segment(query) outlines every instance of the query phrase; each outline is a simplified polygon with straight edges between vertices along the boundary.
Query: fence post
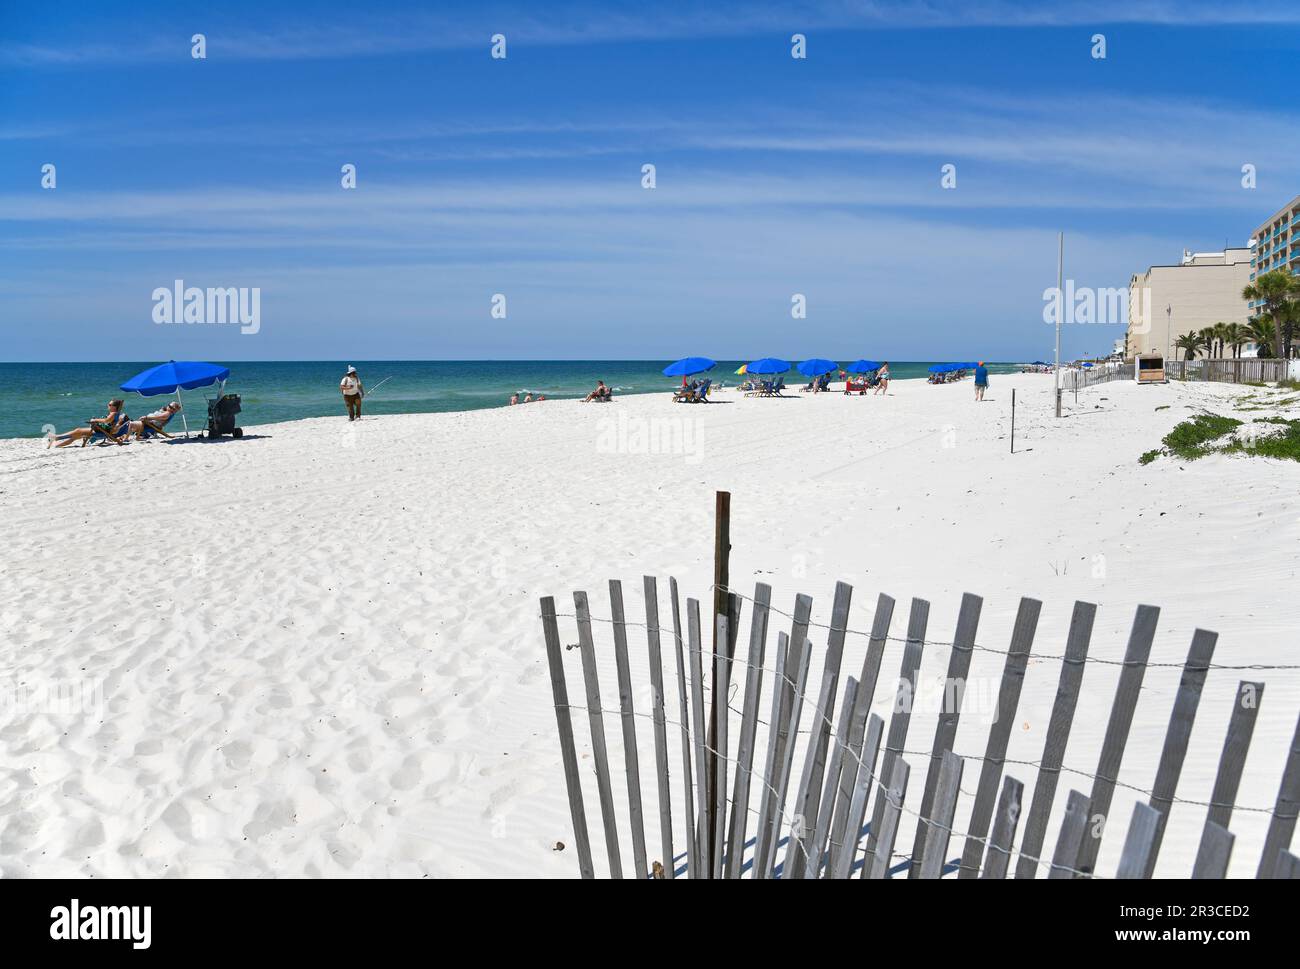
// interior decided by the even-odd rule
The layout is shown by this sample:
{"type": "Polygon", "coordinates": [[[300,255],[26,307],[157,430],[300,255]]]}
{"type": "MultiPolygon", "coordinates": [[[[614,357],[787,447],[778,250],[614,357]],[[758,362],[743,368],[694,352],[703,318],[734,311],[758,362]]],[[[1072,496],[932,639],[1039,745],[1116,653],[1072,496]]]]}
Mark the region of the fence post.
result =
{"type": "Polygon", "coordinates": [[[770,607],[771,587],[763,583],[756,583],[746,672],[746,680],[738,747],[736,774],[731,813],[727,865],[728,877],[739,878],[742,866],[747,824],[758,708],[761,698],[765,644],[770,607]]]}
{"type": "Polygon", "coordinates": [[[1272,818],[1268,827],[1263,854],[1257,872],[1257,878],[1273,878],[1279,853],[1290,844],[1300,811],[1300,720],[1298,718],[1272,818]]]}
{"type": "Polygon", "coordinates": [[[928,823],[934,803],[935,793],[946,752],[952,750],[960,718],[963,695],[972,655],[983,599],[967,592],[963,597],[951,651],[944,690],[923,791],[908,878],[921,877],[928,836],[928,823]]]}
{"type": "Polygon", "coordinates": [[[773,799],[771,791],[776,775],[776,762],[778,742],[778,725],[781,721],[783,704],[787,689],[787,677],[786,666],[789,655],[789,642],[787,634],[779,631],[777,635],[777,652],[773,677],[772,703],[768,729],[768,742],[760,793],[758,818],[753,851],[753,878],[764,879],[767,875],[760,863],[769,822],[773,799]]]}
{"type": "Polygon", "coordinates": [[[1036,878],[1038,864],[1036,860],[1041,854],[1083,676],[1096,612],[1096,605],[1076,600],[1070,626],[1054,704],[1050,718],[1042,757],[1021,845],[1021,855],[1016,868],[1016,878],[1036,878]]]}
{"type": "Polygon", "coordinates": [[[665,879],[673,879],[675,868],[672,841],[671,801],[666,731],[665,703],[656,579],[652,576],[643,576],[643,591],[645,602],[647,641],[652,693],[653,728],[660,827],[662,863],[665,879]]]}
{"type": "Polygon", "coordinates": [[[1074,879],[1079,868],[1079,858],[1089,822],[1089,799],[1078,790],[1071,790],[1068,795],[1065,816],[1062,822],[1048,877],[1052,879],[1074,879]]]}
{"type": "Polygon", "coordinates": [[[625,767],[625,778],[628,792],[632,845],[638,880],[648,878],[650,872],[645,843],[644,821],[639,769],[639,753],[637,745],[631,676],[628,655],[625,616],[621,582],[610,579],[609,584],[617,679],[620,705],[625,767]]]}
{"type": "Polygon", "coordinates": [[[994,799],[1015,717],[1024,677],[1042,605],[1040,601],[1026,597],[1021,599],[999,690],[996,722],[991,726],[971,816],[967,826],[968,836],[960,859],[959,878],[977,877],[994,806],[994,799]]]}
{"type": "Polygon", "coordinates": [[[593,759],[597,777],[599,799],[612,878],[623,878],[618,841],[617,825],[613,802],[612,787],[606,743],[588,600],[586,592],[574,591],[574,598],[593,752],[593,759]]]}
{"type": "Polygon", "coordinates": [[[1089,824],[1087,837],[1079,854],[1079,868],[1090,873],[1097,858],[1121,764],[1123,751],[1131,725],[1160,610],[1153,606],[1141,605],[1137,609],[1104,739],[1090,801],[1090,810],[1099,815],[1100,827],[1089,824]]]}
{"type": "Polygon", "coordinates": [[[870,878],[882,879],[888,876],[902,808],[910,772],[909,764],[900,757],[895,760],[891,773],[891,780],[887,790],[882,790],[882,796],[876,801],[884,806],[880,814],[880,830],[874,854],[868,854],[864,860],[863,878],[867,877],[867,865],[871,867],[870,878]]]}
{"type": "MultiPolygon", "coordinates": [[[[715,828],[713,832],[715,851],[712,861],[713,877],[719,879],[723,877],[725,834],[729,711],[727,701],[729,693],[730,665],[728,651],[724,649],[715,653],[713,677],[715,685],[720,683],[721,706],[715,711],[716,741],[715,755],[716,773],[714,785],[715,802],[713,811],[715,828]]],[[[729,637],[728,618],[725,614],[716,617],[716,633],[719,640],[726,644],[729,637]]]]}
{"type": "MultiPolygon", "coordinates": [[[[927,828],[927,837],[919,877],[925,879],[941,878],[954,818],[964,760],[949,749],[944,751],[933,803],[934,814],[927,828]]],[[[912,871],[916,868],[915,857],[912,861],[912,871]]]]}
{"type": "Polygon", "coordinates": [[[1008,775],[1003,778],[1003,787],[995,813],[992,829],[980,879],[1004,879],[1007,872],[1023,797],[1023,783],[1008,775]]]}
{"type": "MultiPolygon", "coordinates": [[[[714,667],[718,653],[726,650],[726,642],[718,643],[716,617],[728,614],[730,533],[729,528],[730,506],[730,492],[718,491],[715,496],[715,540],[713,606],[713,643],[714,667]]],[[[716,855],[723,849],[715,841],[712,812],[715,804],[714,794],[718,776],[718,762],[712,751],[717,750],[718,720],[722,709],[719,705],[720,696],[725,707],[725,691],[720,692],[715,678],[711,691],[711,713],[708,736],[708,768],[706,772],[707,785],[705,795],[710,823],[705,837],[708,847],[708,858],[712,869],[716,855]]]]}
{"type": "Polygon", "coordinates": [[[702,878],[712,878],[712,860],[708,848],[712,806],[707,799],[708,784],[707,779],[708,762],[705,751],[705,705],[703,687],[703,670],[701,624],[698,600],[687,597],[688,654],[690,666],[691,706],[691,722],[699,806],[695,825],[696,835],[697,857],[693,860],[702,878]]]}
{"type": "Polygon", "coordinates": [[[1149,867],[1145,873],[1146,878],[1152,877],[1168,817],[1185,757],[1202,690],[1217,640],[1217,633],[1197,629],[1194,634],[1171,715],[1151,797],[1150,804],[1159,814],[1155,833],[1149,856],[1149,867]]]}
{"type": "Polygon", "coordinates": [[[541,602],[544,635],[568,797],[581,876],[586,879],[594,878],[594,868],[577,763],[576,749],[562,659],[562,647],[559,636],[554,597],[542,597],[541,602]]]}
{"type": "MultiPolygon", "coordinates": [[[[906,643],[901,663],[895,706],[891,717],[880,774],[882,794],[884,790],[885,778],[895,777],[895,764],[902,756],[916,694],[918,674],[925,640],[930,605],[928,601],[913,598],[906,643]]],[[[872,813],[872,819],[865,850],[864,879],[868,868],[872,867],[878,843],[878,835],[886,805],[882,797],[877,796],[872,813]]],[[[886,863],[892,850],[892,844],[886,852],[886,863]]]]}
{"type": "Polygon", "coordinates": [[[1207,840],[1211,838],[1210,823],[1227,828],[1230,822],[1257,716],[1259,703],[1264,689],[1264,683],[1240,681],[1220,760],[1205,826],[1197,856],[1208,851],[1207,840]]]}
{"type": "Polygon", "coordinates": [[[1134,810],[1121,855],[1116,877],[1120,879],[1140,879],[1149,878],[1148,872],[1154,863],[1153,852],[1161,816],[1160,812],[1148,805],[1139,802],[1134,805],[1134,810]]]}
{"type": "MultiPolygon", "coordinates": [[[[842,582],[836,582],[818,709],[810,731],[810,737],[796,800],[796,820],[800,820],[809,836],[818,827],[821,786],[832,726],[831,720],[836,695],[852,595],[852,586],[842,582]]],[[[791,839],[783,872],[785,877],[803,879],[809,858],[802,839],[791,839]]]]}
{"type": "Polygon", "coordinates": [[[679,700],[679,728],[682,752],[683,772],[682,779],[687,848],[687,871],[690,878],[698,878],[698,844],[696,839],[693,772],[691,746],[688,686],[677,581],[670,575],[669,582],[679,700]]]}
{"type": "Polygon", "coordinates": [[[1220,879],[1225,878],[1235,838],[1234,835],[1225,828],[1211,821],[1207,821],[1192,873],[1191,879],[1220,879]]]}
{"type": "Polygon", "coordinates": [[[858,681],[851,675],[846,678],[845,689],[833,744],[830,749],[830,758],[825,777],[811,848],[807,855],[804,878],[815,879],[819,877],[827,846],[827,840],[834,814],[835,800],[849,745],[849,736],[852,728],[858,688],[858,681]]]}
{"type": "MultiPolygon", "coordinates": [[[[861,766],[855,776],[846,769],[843,777],[853,779],[851,798],[845,802],[845,827],[852,832],[840,845],[836,846],[832,833],[831,858],[828,868],[832,879],[850,878],[865,816],[867,801],[873,788],[879,783],[884,790],[883,781],[877,781],[876,769],[881,739],[884,733],[884,720],[877,715],[870,713],[865,730],[861,753],[861,766]]],[[[864,860],[864,878],[869,868],[864,860]]],[[[868,716],[864,708],[863,717],[868,716]]]]}

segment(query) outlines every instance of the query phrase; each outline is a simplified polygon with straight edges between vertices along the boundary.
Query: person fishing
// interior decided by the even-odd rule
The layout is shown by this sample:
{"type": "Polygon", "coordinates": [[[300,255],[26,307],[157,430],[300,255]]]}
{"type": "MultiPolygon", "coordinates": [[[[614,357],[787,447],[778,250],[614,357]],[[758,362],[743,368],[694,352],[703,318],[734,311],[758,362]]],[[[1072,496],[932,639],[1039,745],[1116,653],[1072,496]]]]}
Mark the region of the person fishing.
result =
{"type": "Polygon", "coordinates": [[[354,366],[349,366],[345,375],[340,382],[340,389],[348,411],[349,421],[359,420],[361,416],[362,402],[365,392],[358,373],[354,366]]]}

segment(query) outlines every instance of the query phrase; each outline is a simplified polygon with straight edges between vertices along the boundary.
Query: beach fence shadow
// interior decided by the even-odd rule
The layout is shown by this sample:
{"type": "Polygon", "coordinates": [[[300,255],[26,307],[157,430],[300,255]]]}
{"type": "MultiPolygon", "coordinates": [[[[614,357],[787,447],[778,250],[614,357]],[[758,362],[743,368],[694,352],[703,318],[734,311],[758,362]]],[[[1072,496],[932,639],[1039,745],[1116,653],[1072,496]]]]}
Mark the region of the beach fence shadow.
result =
{"type": "MultiPolygon", "coordinates": [[[[1036,771],[1027,805],[1025,783],[1003,770],[1042,603],[1022,597],[1007,649],[975,643],[983,599],[964,594],[951,643],[929,636],[929,602],[913,598],[902,636],[891,632],[895,601],[879,594],[868,631],[849,628],[852,586],[836,583],[829,625],[813,623],[811,596],[798,595],[789,614],[772,607],[770,586],[758,582],[751,597],[727,588],[713,589],[712,648],[706,647],[700,599],[687,598],[684,622],[676,579],[668,579],[669,629],[661,625],[658,580],[643,577],[643,621],[627,618],[621,582],[609,580],[608,616],[594,615],[586,591],[573,592],[573,612],[560,613],[553,597],[541,598],[541,619],[579,871],[584,878],[597,876],[587,819],[589,772],[580,773],[574,714],[586,714],[589,734],[583,753],[591,764],[608,875],[625,876],[624,849],[629,849],[632,877],[669,878],[1001,878],[1016,878],[1092,879],[1103,834],[1122,826],[1095,824],[1109,815],[1160,612],[1149,604],[1137,607],[1122,663],[1088,657],[1096,605],[1075,602],[1063,655],[1034,657],[1059,666],[1059,678],[1041,760],[1026,765],[1036,771]],[[950,650],[945,685],[964,684],[975,648],[1003,656],[996,710],[979,758],[953,752],[962,714],[962,689],[947,690],[926,754],[906,751],[922,654],[928,644],[950,650]],[[1068,768],[1063,760],[1086,668],[1095,662],[1121,667],[1096,771],[1068,768]],[[890,722],[871,712],[887,642],[903,644],[890,722]],[[606,710],[597,673],[597,628],[612,647],[618,683],[616,704],[606,710]],[[1092,780],[1090,791],[1070,790],[1053,838],[1048,830],[1052,806],[1063,771],[1092,780]],[[616,773],[606,742],[607,720],[621,730],[625,805],[615,804],[616,773]],[[629,633],[644,637],[650,683],[642,690],[632,682],[629,633]],[[865,641],[865,657],[858,675],[840,676],[845,642],[850,635],[865,641]],[[649,721],[652,736],[643,783],[637,720],[649,721]],[[657,804],[658,844],[647,841],[646,803],[657,804]],[[769,652],[768,626],[775,616],[790,623],[769,652]],[[969,798],[966,831],[953,829],[961,798],[969,798]],[[820,651],[821,683],[809,689],[810,659],[820,651]],[[747,645],[738,653],[739,631],[743,610],[750,612],[747,645]],[[560,619],[572,619],[577,643],[562,641],[560,619]],[[665,693],[664,662],[676,669],[674,696],[665,693]],[[961,786],[968,762],[977,778],[969,795],[961,786]],[[913,835],[910,849],[898,842],[905,820],[913,835]],[[681,763],[675,791],[669,761],[681,763]],[[758,750],[759,723],[766,728],[766,743],[758,750]]],[[[1240,668],[1212,664],[1217,633],[1194,631],[1185,664],[1154,664],[1181,672],[1154,781],[1131,814],[1114,878],[1151,878],[1172,805],[1205,813],[1191,877],[1225,878],[1235,839],[1229,827],[1264,684],[1240,680],[1209,806],[1175,794],[1206,676],[1240,668]]],[[[1257,877],[1300,878],[1300,861],[1289,849],[1300,803],[1300,728],[1297,724],[1256,871],[1257,877]]]]}

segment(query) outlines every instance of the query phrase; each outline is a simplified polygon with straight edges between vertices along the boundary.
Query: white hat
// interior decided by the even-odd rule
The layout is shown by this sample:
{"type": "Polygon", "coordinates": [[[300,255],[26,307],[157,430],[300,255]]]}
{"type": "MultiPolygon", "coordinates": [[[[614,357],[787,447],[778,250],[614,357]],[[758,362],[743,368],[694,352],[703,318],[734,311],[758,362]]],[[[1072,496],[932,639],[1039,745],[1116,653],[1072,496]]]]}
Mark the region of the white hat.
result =
{"type": "Polygon", "coordinates": [[[351,374],[357,372],[354,366],[349,365],[347,369],[347,373],[351,374]]]}

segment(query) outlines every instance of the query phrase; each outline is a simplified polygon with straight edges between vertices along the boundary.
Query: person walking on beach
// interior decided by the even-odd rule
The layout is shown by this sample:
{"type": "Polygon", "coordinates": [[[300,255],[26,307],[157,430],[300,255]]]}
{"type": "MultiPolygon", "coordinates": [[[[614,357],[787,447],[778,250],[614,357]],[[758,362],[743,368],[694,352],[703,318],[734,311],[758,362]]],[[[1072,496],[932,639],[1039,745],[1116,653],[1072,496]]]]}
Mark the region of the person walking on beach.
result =
{"type": "Polygon", "coordinates": [[[975,369],[974,381],[975,393],[975,398],[977,402],[983,400],[985,391],[988,385],[988,372],[983,361],[980,361],[975,369]]]}
{"type": "Polygon", "coordinates": [[[365,392],[357,371],[354,366],[349,366],[344,377],[340,382],[340,389],[348,411],[349,421],[357,420],[361,418],[362,402],[365,392]]]}
{"type": "Polygon", "coordinates": [[[878,372],[878,381],[874,394],[886,393],[890,377],[888,362],[883,362],[878,372]]]}

